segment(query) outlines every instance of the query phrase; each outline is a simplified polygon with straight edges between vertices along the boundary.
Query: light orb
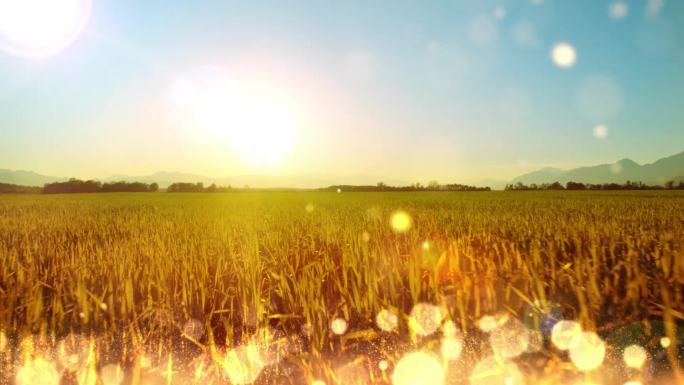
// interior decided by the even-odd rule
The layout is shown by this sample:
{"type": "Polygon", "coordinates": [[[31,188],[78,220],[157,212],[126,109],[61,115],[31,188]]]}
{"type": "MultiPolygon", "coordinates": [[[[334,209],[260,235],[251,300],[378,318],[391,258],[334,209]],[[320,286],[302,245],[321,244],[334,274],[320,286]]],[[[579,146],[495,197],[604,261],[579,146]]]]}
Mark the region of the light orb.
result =
{"type": "Polygon", "coordinates": [[[419,336],[427,336],[436,332],[442,322],[443,316],[439,307],[428,303],[417,303],[411,311],[409,319],[409,326],[414,333],[419,336]]]}
{"type": "Polygon", "coordinates": [[[567,350],[571,348],[582,333],[582,330],[580,326],[577,322],[569,320],[561,320],[554,325],[551,331],[551,341],[559,350],[567,350]]]}
{"type": "Polygon", "coordinates": [[[53,55],[61,51],[71,44],[86,27],[91,11],[91,0],[0,0],[0,49],[14,55],[28,57],[43,57],[53,55]]]}
{"type": "Polygon", "coordinates": [[[391,332],[396,330],[398,326],[398,316],[392,311],[387,309],[383,309],[377,314],[376,319],[376,325],[382,330],[386,332],[391,332]]]}
{"type": "Polygon", "coordinates": [[[575,340],[570,347],[570,359],[577,368],[582,371],[590,371],[599,367],[602,363],[604,359],[606,349],[605,344],[596,333],[590,332],[582,332],[575,340]]]}
{"type": "Polygon", "coordinates": [[[406,355],[397,363],[392,374],[392,385],[444,385],[444,372],[439,360],[431,354],[420,352],[414,352],[406,355]]]}
{"type": "Polygon", "coordinates": [[[551,57],[553,62],[560,68],[566,69],[570,68],[574,66],[577,60],[577,54],[575,48],[570,44],[565,42],[561,42],[554,46],[551,52],[551,57]]]}
{"type": "Polygon", "coordinates": [[[388,369],[389,365],[387,361],[388,360],[381,360],[378,364],[378,368],[382,371],[386,371],[388,369]]]}
{"type": "Polygon", "coordinates": [[[333,334],[338,335],[342,335],[346,333],[348,326],[348,324],[346,320],[341,318],[336,318],[331,322],[331,326],[330,326],[333,333],[333,334]]]}
{"type": "Polygon", "coordinates": [[[601,124],[600,124],[594,127],[594,129],[593,134],[594,132],[594,137],[598,139],[605,139],[608,135],[608,129],[605,125],[601,124]]]}
{"type": "Polygon", "coordinates": [[[609,9],[609,14],[611,18],[616,19],[623,19],[628,14],[629,8],[625,2],[621,1],[615,1],[610,4],[609,9]]]}
{"type": "Polygon", "coordinates": [[[315,207],[314,206],[312,203],[308,203],[305,207],[305,211],[308,213],[312,213],[313,212],[315,207]]]}
{"type": "Polygon", "coordinates": [[[441,347],[441,353],[443,358],[450,361],[456,360],[460,357],[463,347],[463,339],[456,337],[447,337],[442,340],[441,347]]]}
{"type": "Polygon", "coordinates": [[[529,337],[527,328],[520,321],[515,318],[508,318],[502,325],[492,331],[489,336],[492,349],[502,357],[506,359],[513,358],[523,353],[527,350],[529,343],[529,337]]]}
{"type": "Polygon", "coordinates": [[[120,385],[123,381],[124,377],[124,373],[122,369],[119,365],[110,364],[105,366],[100,370],[100,374],[99,378],[103,385],[120,385]]]}
{"type": "Polygon", "coordinates": [[[640,369],[644,364],[648,357],[646,350],[642,346],[636,345],[631,345],[626,347],[623,353],[623,359],[626,365],[631,368],[640,369]]]}
{"type": "Polygon", "coordinates": [[[662,337],[660,340],[660,344],[663,348],[667,348],[671,345],[671,341],[669,337],[662,337]]]}
{"type": "Polygon", "coordinates": [[[391,214],[390,225],[393,231],[397,233],[402,233],[407,232],[410,228],[412,224],[412,219],[410,215],[406,212],[402,210],[398,210],[391,214]]]}
{"type": "Polygon", "coordinates": [[[255,344],[250,343],[231,350],[227,353],[222,363],[223,370],[232,384],[240,385],[253,383],[259,376],[266,365],[262,356],[260,347],[255,344]]]}
{"type": "Polygon", "coordinates": [[[486,333],[490,333],[498,327],[498,324],[494,316],[488,315],[484,315],[486,316],[481,317],[479,321],[478,322],[479,329],[486,333]]]}
{"type": "Polygon", "coordinates": [[[58,385],[60,382],[60,376],[54,365],[50,362],[42,357],[39,357],[28,361],[17,371],[16,378],[16,385],[58,385]]]}

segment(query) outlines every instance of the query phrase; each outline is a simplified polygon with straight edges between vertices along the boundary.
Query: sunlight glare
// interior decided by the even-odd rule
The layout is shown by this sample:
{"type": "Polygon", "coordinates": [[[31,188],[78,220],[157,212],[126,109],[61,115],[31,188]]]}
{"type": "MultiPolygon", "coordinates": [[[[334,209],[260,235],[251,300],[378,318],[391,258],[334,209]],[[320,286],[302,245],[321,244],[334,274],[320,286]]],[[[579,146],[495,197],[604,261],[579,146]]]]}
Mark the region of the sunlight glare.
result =
{"type": "Polygon", "coordinates": [[[60,51],[73,42],[85,27],[89,18],[91,9],[91,0],[0,0],[0,49],[17,56],[37,57],[53,55],[60,51]]]}

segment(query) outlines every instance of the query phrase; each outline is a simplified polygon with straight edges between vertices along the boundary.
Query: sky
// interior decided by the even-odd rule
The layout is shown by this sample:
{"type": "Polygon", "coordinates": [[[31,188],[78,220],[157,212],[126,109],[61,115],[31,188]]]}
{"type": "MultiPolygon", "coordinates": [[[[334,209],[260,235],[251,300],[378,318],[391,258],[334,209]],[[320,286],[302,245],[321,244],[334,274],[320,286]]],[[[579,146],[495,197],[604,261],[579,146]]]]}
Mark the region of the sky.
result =
{"type": "Polygon", "coordinates": [[[248,1],[94,0],[89,8],[86,0],[30,0],[31,8],[15,11],[18,0],[0,0],[0,12],[13,17],[0,17],[0,168],[30,170],[48,175],[100,179],[114,174],[145,175],[164,170],[194,173],[218,177],[249,174],[313,176],[368,176],[406,181],[475,182],[488,179],[505,180],[548,165],[565,168],[611,162],[628,157],[643,164],[684,150],[684,2],[671,0],[480,0],[417,1],[257,0],[248,1]],[[553,58],[554,47],[562,43],[576,54],[553,58]]]}

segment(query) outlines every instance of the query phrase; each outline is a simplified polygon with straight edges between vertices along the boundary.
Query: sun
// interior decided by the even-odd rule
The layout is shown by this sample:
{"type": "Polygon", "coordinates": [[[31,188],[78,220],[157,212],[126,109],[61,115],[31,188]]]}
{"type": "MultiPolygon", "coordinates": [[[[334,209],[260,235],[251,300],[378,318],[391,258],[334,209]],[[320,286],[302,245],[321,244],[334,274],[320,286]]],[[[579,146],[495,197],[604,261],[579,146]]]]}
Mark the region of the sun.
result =
{"type": "Polygon", "coordinates": [[[89,18],[91,9],[91,0],[0,0],[0,50],[19,56],[36,57],[53,55],[65,48],[80,34],[85,27],[89,18]]]}
{"type": "Polygon", "coordinates": [[[172,84],[169,94],[170,99],[175,106],[183,109],[190,118],[192,134],[200,142],[222,143],[227,145],[240,159],[252,166],[261,168],[279,166],[291,155],[296,141],[295,116],[289,99],[269,86],[247,84],[232,79],[216,68],[206,68],[199,72],[183,78],[176,79],[172,84]]]}

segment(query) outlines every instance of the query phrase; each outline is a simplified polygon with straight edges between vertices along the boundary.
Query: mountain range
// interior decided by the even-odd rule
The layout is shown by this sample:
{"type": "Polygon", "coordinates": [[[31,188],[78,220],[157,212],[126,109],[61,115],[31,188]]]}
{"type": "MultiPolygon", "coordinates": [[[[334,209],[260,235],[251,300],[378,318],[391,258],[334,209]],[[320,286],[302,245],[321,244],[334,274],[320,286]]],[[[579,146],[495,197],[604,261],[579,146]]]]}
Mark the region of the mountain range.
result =
{"type": "MultiPolygon", "coordinates": [[[[663,184],[669,180],[684,181],[684,152],[660,159],[652,163],[641,165],[629,159],[623,159],[616,162],[566,170],[555,168],[545,168],[516,177],[509,183],[539,184],[557,182],[565,184],[569,181],[598,184],[603,183],[624,183],[628,181],[638,181],[648,184],[663,184]]],[[[301,177],[295,176],[243,175],[219,178],[215,178],[194,174],[175,172],[157,172],[151,175],[141,176],[116,175],[101,179],[102,182],[125,181],[136,181],[148,183],[157,182],[162,189],[175,182],[181,182],[226,185],[241,187],[246,185],[259,188],[275,187],[288,188],[316,188],[341,184],[374,185],[379,181],[384,181],[387,185],[402,186],[411,184],[410,182],[398,180],[389,180],[375,176],[361,175],[341,177],[325,176],[301,177]]],[[[68,178],[42,175],[31,171],[0,169],[0,183],[6,183],[29,186],[41,186],[48,183],[68,180],[68,178]]],[[[488,180],[474,184],[500,189],[504,187],[505,183],[488,180]]]]}
{"type": "Polygon", "coordinates": [[[570,181],[595,184],[608,183],[623,183],[627,181],[640,182],[647,184],[657,184],[661,185],[668,181],[673,180],[677,181],[684,180],[684,152],[660,159],[652,163],[641,165],[629,159],[623,159],[613,163],[564,170],[556,168],[545,168],[516,177],[511,183],[520,182],[526,184],[537,184],[557,182],[564,184],[570,181]]]}

